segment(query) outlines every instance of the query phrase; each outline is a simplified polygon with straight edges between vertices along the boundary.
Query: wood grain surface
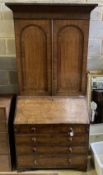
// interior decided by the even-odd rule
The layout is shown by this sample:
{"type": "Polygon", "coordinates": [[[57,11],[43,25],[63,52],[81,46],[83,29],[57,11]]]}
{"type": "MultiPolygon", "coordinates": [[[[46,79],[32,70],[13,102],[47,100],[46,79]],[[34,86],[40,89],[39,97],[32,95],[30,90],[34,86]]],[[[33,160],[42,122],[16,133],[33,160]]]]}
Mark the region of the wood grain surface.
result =
{"type": "MultiPolygon", "coordinates": [[[[6,116],[8,119],[10,108],[11,99],[12,98],[8,97],[3,98],[5,97],[0,97],[0,110],[1,108],[0,113],[0,119],[1,121],[1,117],[4,116],[5,117],[6,116]],[[1,115],[3,114],[2,108],[6,109],[6,115],[1,115]]],[[[4,118],[3,120],[5,120],[4,118]]]]}
{"type": "Polygon", "coordinates": [[[62,98],[50,97],[27,97],[19,96],[17,100],[16,110],[16,114],[15,121],[14,123],[19,124],[41,124],[46,123],[44,124],[63,123],[83,123],[85,124],[89,122],[87,106],[87,102],[85,98],[66,98],[60,97],[62,98]]]}
{"type": "Polygon", "coordinates": [[[11,97],[0,97],[0,171],[10,171],[11,169],[11,162],[10,153],[9,138],[8,130],[9,116],[11,104],[11,97]]]}
{"type": "Polygon", "coordinates": [[[13,12],[14,21],[15,25],[16,47],[16,51],[17,69],[18,74],[19,94],[22,95],[33,95],[38,96],[59,95],[63,96],[72,95],[86,95],[86,78],[87,56],[88,40],[89,22],[89,18],[91,10],[97,5],[95,4],[64,4],[60,3],[56,4],[28,3],[5,3],[13,12]]]}

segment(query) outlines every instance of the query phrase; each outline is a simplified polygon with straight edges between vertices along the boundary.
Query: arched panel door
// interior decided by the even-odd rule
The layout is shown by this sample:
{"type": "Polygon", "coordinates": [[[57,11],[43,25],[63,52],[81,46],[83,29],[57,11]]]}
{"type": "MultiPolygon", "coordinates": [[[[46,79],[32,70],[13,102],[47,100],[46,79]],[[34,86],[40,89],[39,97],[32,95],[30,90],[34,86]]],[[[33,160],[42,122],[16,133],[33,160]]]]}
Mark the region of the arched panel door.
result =
{"type": "Polygon", "coordinates": [[[82,21],[78,22],[74,20],[69,21],[65,20],[57,20],[59,21],[54,21],[54,63],[56,63],[56,65],[54,67],[54,72],[53,76],[54,88],[53,93],[56,95],[84,95],[86,92],[86,61],[85,63],[86,58],[83,57],[87,56],[85,54],[86,52],[84,48],[86,47],[86,41],[85,41],[87,30],[87,25],[83,28],[84,23],[82,21]]]}
{"type": "Polygon", "coordinates": [[[38,21],[33,20],[32,22],[28,21],[29,22],[22,21],[19,28],[19,40],[20,54],[18,57],[19,67],[19,76],[20,90],[20,94],[27,95],[50,95],[51,93],[51,71],[51,67],[50,62],[51,64],[51,58],[50,53],[51,55],[50,42],[50,25],[49,21],[38,21]]]}

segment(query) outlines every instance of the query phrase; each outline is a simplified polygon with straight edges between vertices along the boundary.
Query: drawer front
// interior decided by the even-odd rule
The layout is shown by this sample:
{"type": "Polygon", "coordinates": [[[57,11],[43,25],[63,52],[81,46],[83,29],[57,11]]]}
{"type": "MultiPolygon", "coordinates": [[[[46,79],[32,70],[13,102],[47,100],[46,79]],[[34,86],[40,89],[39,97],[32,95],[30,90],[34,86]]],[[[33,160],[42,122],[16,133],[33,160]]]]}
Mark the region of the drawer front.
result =
{"type": "Polygon", "coordinates": [[[27,145],[23,144],[25,145],[17,145],[16,148],[17,155],[30,154],[28,155],[32,154],[31,155],[33,154],[38,155],[43,154],[47,155],[48,154],[53,154],[51,155],[55,154],[53,155],[58,154],[70,154],[68,155],[72,154],[70,155],[75,154],[86,154],[88,150],[88,147],[86,146],[71,146],[73,147],[69,146],[68,147],[62,146],[64,147],[58,146],[31,146],[27,145]]]}
{"type": "Polygon", "coordinates": [[[19,134],[20,132],[20,134],[24,134],[29,133],[27,134],[33,133],[38,134],[42,133],[40,134],[51,133],[67,133],[69,135],[71,131],[72,133],[72,130],[75,135],[77,134],[84,133],[88,133],[89,127],[88,125],[84,125],[76,124],[77,125],[69,124],[71,125],[67,124],[52,124],[54,125],[49,124],[45,125],[47,124],[40,125],[41,124],[37,125],[15,125],[15,132],[19,134]]]}
{"type": "Polygon", "coordinates": [[[16,135],[16,143],[17,145],[21,144],[36,145],[57,145],[66,146],[71,145],[84,144],[88,144],[88,134],[80,135],[71,137],[67,135],[55,135],[57,134],[53,135],[47,135],[41,134],[43,135],[35,135],[37,136],[31,135],[16,135]]]}
{"type": "Polygon", "coordinates": [[[79,156],[65,157],[67,156],[49,156],[45,157],[41,156],[31,156],[27,155],[29,156],[18,156],[17,159],[17,168],[20,169],[27,169],[31,168],[29,169],[45,168],[77,168],[79,166],[84,166],[87,162],[87,157],[85,155],[79,156]]]}
{"type": "Polygon", "coordinates": [[[8,143],[8,138],[7,133],[3,133],[1,134],[0,132],[0,154],[8,154],[9,150],[8,143]]]}
{"type": "Polygon", "coordinates": [[[7,132],[7,128],[6,123],[7,122],[3,121],[1,122],[0,123],[0,132],[7,132]]]}
{"type": "Polygon", "coordinates": [[[3,172],[10,171],[11,170],[11,166],[9,156],[7,155],[0,155],[0,171],[3,172]]]}

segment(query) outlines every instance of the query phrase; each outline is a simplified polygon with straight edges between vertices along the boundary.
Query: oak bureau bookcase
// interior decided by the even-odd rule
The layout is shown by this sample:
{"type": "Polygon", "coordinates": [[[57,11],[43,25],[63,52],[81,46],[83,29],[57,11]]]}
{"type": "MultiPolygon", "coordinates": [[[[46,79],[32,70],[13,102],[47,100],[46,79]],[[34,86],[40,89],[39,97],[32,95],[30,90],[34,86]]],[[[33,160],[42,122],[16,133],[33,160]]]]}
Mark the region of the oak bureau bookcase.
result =
{"type": "Polygon", "coordinates": [[[54,169],[61,168],[72,168],[82,170],[86,170],[87,166],[88,148],[89,124],[89,120],[86,99],[86,78],[87,56],[88,40],[89,26],[90,12],[97,4],[62,4],[21,3],[6,3],[7,6],[13,11],[16,42],[16,54],[19,90],[19,96],[16,102],[16,108],[14,124],[15,139],[16,157],[16,164],[17,170],[37,169],[50,168],[54,169]]]}

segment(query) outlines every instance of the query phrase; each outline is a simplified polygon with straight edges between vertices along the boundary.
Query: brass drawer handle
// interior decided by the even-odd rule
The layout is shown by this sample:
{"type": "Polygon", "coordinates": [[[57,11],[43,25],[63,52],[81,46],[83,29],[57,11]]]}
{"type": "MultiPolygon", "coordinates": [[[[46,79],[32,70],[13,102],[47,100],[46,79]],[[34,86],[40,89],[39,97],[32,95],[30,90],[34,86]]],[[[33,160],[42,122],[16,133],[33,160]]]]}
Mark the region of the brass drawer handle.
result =
{"type": "Polygon", "coordinates": [[[69,147],[69,153],[72,153],[72,149],[73,148],[69,147]]]}
{"type": "Polygon", "coordinates": [[[34,146],[32,150],[34,151],[32,152],[36,152],[36,150],[37,150],[34,146]]]}
{"type": "Polygon", "coordinates": [[[74,135],[74,133],[73,128],[70,128],[68,134],[69,136],[73,137],[74,135]]]}
{"type": "Polygon", "coordinates": [[[33,142],[36,142],[36,138],[34,136],[32,139],[33,142]]]}
{"type": "Polygon", "coordinates": [[[70,136],[73,137],[74,136],[74,132],[72,131],[70,131],[70,136]]]}
{"type": "Polygon", "coordinates": [[[32,126],[31,131],[35,132],[37,130],[35,129],[37,128],[33,127],[32,126]]]}

